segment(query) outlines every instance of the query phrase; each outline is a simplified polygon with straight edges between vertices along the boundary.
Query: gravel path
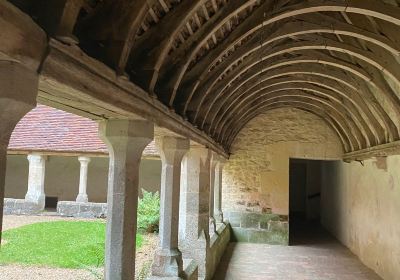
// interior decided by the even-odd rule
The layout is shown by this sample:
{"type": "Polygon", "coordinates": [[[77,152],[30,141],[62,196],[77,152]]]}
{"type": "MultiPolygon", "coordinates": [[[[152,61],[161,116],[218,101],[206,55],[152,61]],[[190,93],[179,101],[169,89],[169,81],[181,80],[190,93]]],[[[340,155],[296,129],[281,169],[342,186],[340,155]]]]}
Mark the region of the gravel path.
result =
{"type": "MultiPolygon", "coordinates": [[[[99,269],[93,272],[81,269],[74,269],[52,268],[36,266],[10,265],[0,265],[0,280],[53,280],[98,280],[102,279],[103,269],[99,269]]],[[[158,243],[158,236],[155,234],[149,234],[145,236],[144,245],[137,251],[136,260],[136,274],[137,278],[142,275],[145,276],[146,272],[148,272],[153,258],[153,255],[158,243]]],[[[24,216],[6,215],[3,219],[3,230],[20,227],[21,226],[41,222],[47,222],[63,220],[84,221],[91,220],[89,219],[66,218],[52,215],[48,216],[44,215],[38,216],[24,216]]]]}
{"type": "Polygon", "coordinates": [[[93,221],[93,219],[89,219],[71,218],[63,217],[52,215],[25,216],[21,215],[22,216],[14,215],[4,215],[3,218],[3,231],[6,230],[23,226],[29,224],[31,224],[41,222],[63,221],[93,221]]]}

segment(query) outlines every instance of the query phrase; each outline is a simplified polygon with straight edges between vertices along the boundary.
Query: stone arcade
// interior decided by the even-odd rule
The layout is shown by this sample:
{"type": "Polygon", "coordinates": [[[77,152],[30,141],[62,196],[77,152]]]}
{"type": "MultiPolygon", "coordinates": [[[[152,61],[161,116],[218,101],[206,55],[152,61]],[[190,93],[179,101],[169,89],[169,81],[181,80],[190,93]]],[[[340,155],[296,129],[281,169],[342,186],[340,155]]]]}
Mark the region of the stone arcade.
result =
{"type": "MultiPolygon", "coordinates": [[[[100,134],[107,144],[110,156],[105,272],[106,280],[134,279],[134,271],[138,170],[143,148],[157,136],[162,153],[162,177],[161,242],[152,267],[154,279],[211,279],[229,240],[257,242],[287,243],[289,206],[289,160],[321,159],[321,192],[307,194],[307,198],[321,197],[321,223],[368,266],[385,279],[398,279],[400,275],[400,179],[397,171],[400,166],[400,2],[396,0],[246,0],[200,0],[196,1],[158,0],[56,0],[1,0],[0,6],[0,208],[2,213],[7,148],[12,131],[22,117],[36,106],[37,102],[89,117],[101,123],[100,134]]],[[[32,183],[26,200],[42,203],[42,173],[45,168],[40,157],[32,155],[32,183]]]]}

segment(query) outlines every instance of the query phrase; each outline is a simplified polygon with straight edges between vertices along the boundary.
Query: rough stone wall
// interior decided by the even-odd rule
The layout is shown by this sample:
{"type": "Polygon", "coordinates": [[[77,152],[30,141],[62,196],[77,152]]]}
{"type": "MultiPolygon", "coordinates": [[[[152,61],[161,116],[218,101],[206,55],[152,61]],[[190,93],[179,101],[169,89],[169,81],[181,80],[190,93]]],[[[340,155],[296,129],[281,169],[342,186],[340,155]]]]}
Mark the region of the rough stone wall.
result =
{"type": "Polygon", "coordinates": [[[323,163],[322,171],[322,222],[325,227],[364,262],[368,266],[374,270],[384,279],[400,279],[400,156],[391,156],[386,158],[379,158],[364,161],[362,166],[359,162],[345,163],[340,161],[323,163]]]}
{"type": "Polygon", "coordinates": [[[238,135],[233,145],[231,157],[224,167],[223,178],[223,209],[225,217],[231,222],[235,238],[239,241],[286,244],[288,237],[288,227],[287,223],[289,196],[289,158],[319,159],[337,159],[342,156],[343,150],[338,137],[332,129],[320,118],[310,113],[291,108],[283,108],[274,110],[261,114],[249,122],[238,135]]]}

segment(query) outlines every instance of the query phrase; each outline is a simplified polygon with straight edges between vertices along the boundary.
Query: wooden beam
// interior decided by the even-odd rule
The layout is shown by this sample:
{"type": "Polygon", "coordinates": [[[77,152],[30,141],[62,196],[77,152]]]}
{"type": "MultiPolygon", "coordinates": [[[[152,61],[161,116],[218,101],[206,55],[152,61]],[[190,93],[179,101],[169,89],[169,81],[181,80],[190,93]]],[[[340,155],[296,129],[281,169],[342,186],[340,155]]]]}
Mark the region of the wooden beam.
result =
{"type": "Polygon", "coordinates": [[[103,119],[112,118],[120,118],[124,119],[137,118],[143,118],[153,122],[157,125],[165,128],[175,133],[199,143],[228,158],[228,155],[224,148],[217,143],[207,135],[176,114],[170,111],[167,107],[134,84],[127,80],[118,78],[113,70],[95,59],[89,57],[79,49],[73,47],[69,47],[51,39],[49,49],[49,53],[42,66],[40,74],[41,78],[40,87],[47,90],[56,89],[55,94],[59,94],[61,97],[70,96],[89,106],[91,113],[103,119]],[[106,112],[113,112],[111,116],[106,112]]]}
{"type": "Polygon", "coordinates": [[[129,65],[133,74],[132,78],[138,85],[152,93],[154,93],[155,84],[158,78],[158,73],[160,68],[167,56],[173,42],[181,30],[198,9],[201,7],[205,0],[201,0],[197,1],[183,1],[174,9],[163,17],[158,24],[142,35],[135,43],[132,47],[129,65]]]}
{"type": "Polygon", "coordinates": [[[151,6],[158,2],[157,0],[139,0],[135,1],[123,0],[106,0],[100,6],[94,16],[86,22],[84,27],[87,31],[88,36],[93,40],[105,44],[105,59],[108,64],[115,69],[118,75],[122,75],[124,74],[129,55],[137,33],[141,26],[151,6]]]}
{"type": "Polygon", "coordinates": [[[385,157],[395,155],[400,155],[400,141],[395,141],[393,142],[376,146],[352,152],[346,153],[344,154],[343,159],[345,162],[358,161],[366,160],[375,157],[385,157]]]}

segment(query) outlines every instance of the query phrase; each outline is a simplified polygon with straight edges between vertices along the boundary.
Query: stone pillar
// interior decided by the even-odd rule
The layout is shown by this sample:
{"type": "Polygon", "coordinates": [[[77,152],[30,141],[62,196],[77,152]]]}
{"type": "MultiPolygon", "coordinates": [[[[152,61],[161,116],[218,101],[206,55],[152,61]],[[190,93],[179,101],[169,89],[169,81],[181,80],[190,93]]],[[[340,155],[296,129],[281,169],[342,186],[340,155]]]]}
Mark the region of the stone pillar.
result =
{"type": "Polygon", "coordinates": [[[216,221],[214,215],[214,209],[215,201],[214,203],[215,192],[214,188],[215,184],[216,167],[217,161],[219,157],[216,153],[212,152],[212,154],[210,166],[210,203],[209,207],[210,231],[210,235],[216,233],[216,221]]]}
{"type": "Polygon", "coordinates": [[[142,154],[145,147],[152,141],[154,133],[154,127],[153,123],[142,120],[108,120],[100,123],[99,134],[108,147],[110,157],[108,187],[108,206],[106,236],[105,275],[106,280],[129,280],[134,279],[135,265],[135,245],[137,221],[138,187],[139,167],[142,154]]]}
{"type": "Polygon", "coordinates": [[[0,60],[0,243],[1,241],[2,221],[3,213],[5,177],[7,153],[7,149],[11,134],[17,124],[23,116],[36,106],[36,99],[38,92],[38,77],[36,72],[28,69],[14,61],[0,60]]]}
{"type": "Polygon", "coordinates": [[[222,175],[223,167],[226,161],[222,156],[219,156],[219,158],[216,164],[215,169],[214,191],[214,215],[216,222],[217,223],[221,223],[223,222],[222,201],[222,175]]]}
{"type": "Polygon", "coordinates": [[[204,279],[210,277],[207,263],[212,261],[209,257],[209,247],[210,243],[209,232],[209,208],[210,168],[210,160],[211,154],[209,150],[202,147],[196,146],[191,148],[189,152],[185,157],[182,164],[181,204],[180,210],[179,231],[179,247],[181,250],[184,258],[193,259],[197,262],[199,270],[199,277],[204,279]]]}
{"type": "Polygon", "coordinates": [[[46,156],[38,154],[29,154],[28,157],[29,165],[28,188],[27,192],[25,196],[25,201],[33,204],[36,206],[35,209],[36,211],[40,211],[44,210],[45,206],[45,195],[44,188],[45,172],[45,168],[46,156]]]}
{"type": "Polygon", "coordinates": [[[79,189],[79,193],[76,199],[76,202],[88,203],[87,186],[88,170],[88,166],[91,160],[89,157],[80,156],[82,157],[78,157],[78,159],[80,163],[80,174],[79,189]]]}
{"type": "Polygon", "coordinates": [[[156,253],[152,267],[152,275],[163,277],[178,277],[182,276],[183,268],[182,255],[178,248],[179,211],[180,189],[181,165],[182,159],[189,149],[190,141],[186,139],[171,137],[165,137],[157,139],[156,143],[159,150],[162,162],[161,189],[160,227],[160,241],[159,248],[156,253]]]}

